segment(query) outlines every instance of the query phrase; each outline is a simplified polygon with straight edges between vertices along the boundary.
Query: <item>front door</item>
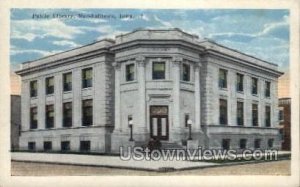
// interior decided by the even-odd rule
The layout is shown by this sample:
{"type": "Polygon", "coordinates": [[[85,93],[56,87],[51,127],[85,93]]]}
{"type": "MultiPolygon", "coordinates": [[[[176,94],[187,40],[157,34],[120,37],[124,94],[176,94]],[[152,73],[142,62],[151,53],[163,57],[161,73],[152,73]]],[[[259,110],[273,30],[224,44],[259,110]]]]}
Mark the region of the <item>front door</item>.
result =
{"type": "Polygon", "coordinates": [[[163,140],[168,140],[168,136],[169,134],[168,129],[169,131],[168,122],[168,107],[166,106],[151,106],[150,109],[150,131],[151,137],[156,139],[163,140]]]}

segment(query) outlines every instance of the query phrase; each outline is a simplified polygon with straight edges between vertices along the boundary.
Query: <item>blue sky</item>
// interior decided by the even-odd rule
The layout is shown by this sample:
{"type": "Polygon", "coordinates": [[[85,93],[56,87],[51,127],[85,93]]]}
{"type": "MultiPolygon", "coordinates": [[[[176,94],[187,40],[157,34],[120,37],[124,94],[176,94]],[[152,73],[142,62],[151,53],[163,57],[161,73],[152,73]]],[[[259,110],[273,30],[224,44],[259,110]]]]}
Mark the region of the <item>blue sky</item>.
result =
{"type": "Polygon", "coordinates": [[[11,9],[11,34],[10,39],[11,43],[10,56],[11,65],[12,69],[16,69],[20,63],[27,61],[34,60],[49,55],[67,50],[105,38],[114,38],[115,35],[128,32],[138,28],[179,28],[189,33],[198,35],[201,38],[210,38],[218,43],[270,62],[278,64],[280,71],[287,71],[289,64],[289,10],[255,10],[245,9],[241,10],[207,9],[113,9],[11,9]],[[42,19],[32,18],[33,14],[45,14],[51,17],[42,19]],[[66,15],[73,15],[73,18],[53,18],[53,14],[66,15]],[[90,15],[99,15],[103,17],[98,18],[87,17],[83,18],[78,16],[79,14],[87,16],[90,15]],[[132,17],[119,18],[120,14],[125,15],[131,15],[132,17]]]}

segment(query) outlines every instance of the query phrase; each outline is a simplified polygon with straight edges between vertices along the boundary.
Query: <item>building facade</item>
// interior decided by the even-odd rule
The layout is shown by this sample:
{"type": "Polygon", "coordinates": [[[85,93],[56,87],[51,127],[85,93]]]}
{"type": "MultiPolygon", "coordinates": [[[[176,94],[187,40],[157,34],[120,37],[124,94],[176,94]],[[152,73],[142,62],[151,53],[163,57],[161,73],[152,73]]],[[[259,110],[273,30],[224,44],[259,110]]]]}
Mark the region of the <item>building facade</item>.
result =
{"type": "Polygon", "coordinates": [[[23,64],[22,70],[17,72],[22,78],[22,131],[20,139],[20,145],[22,149],[69,151],[117,152],[121,146],[133,146],[147,143],[151,137],[159,139],[164,143],[182,146],[192,142],[194,146],[215,149],[244,149],[248,148],[257,149],[274,148],[279,149],[281,145],[279,133],[278,116],[277,78],[282,74],[277,69],[277,65],[266,62],[256,58],[225,47],[208,40],[200,40],[197,36],[186,33],[178,29],[160,30],[150,30],[140,29],[127,34],[116,36],[115,40],[102,40],[92,44],[23,64]]]}
{"type": "Polygon", "coordinates": [[[279,118],[280,132],[282,139],[282,150],[290,151],[291,149],[291,98],[279,98],[279,118]]]}
{"type": "Polygon", "coordinates": [[[11,146],[11,150],[17,150],[19,147],[19,140],[21,125],[21,96],[19,95],[11,95],[11,132],[10,136],[11,146]]]}

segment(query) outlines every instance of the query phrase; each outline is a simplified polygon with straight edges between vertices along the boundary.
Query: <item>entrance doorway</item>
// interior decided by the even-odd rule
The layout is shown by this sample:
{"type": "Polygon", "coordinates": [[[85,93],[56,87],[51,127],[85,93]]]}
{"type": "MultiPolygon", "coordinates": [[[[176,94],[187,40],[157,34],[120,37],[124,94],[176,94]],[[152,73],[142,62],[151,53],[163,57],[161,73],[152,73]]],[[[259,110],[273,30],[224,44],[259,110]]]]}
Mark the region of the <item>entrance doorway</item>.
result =
{"type": "Polygon", "coordinates": [[[169,134],[168,115],[168,106],[150,106],[150,133],[151,137],[156,139],[163,140],[168,140],[169,134]]]}

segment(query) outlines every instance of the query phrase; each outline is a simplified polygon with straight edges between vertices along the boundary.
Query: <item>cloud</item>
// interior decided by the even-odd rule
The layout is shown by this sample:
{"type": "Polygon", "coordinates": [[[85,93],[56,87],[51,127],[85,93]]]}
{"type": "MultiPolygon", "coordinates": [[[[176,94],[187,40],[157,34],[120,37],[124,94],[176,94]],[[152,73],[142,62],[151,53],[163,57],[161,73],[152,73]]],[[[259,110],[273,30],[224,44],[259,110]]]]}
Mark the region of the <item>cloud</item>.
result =
{"type": "Polygon", "coordinates": [[[62,46],[73,47],[71,48],[76,47],[80,46],[80,45],[72,41],[64,40],[60,40],[62,41],[53,41],[52,43],[55,45],[60,46],[62,46]]]}
{"type": "Polygon", "coordinates": [[[63,52],[59,50],[47,51],[35,49],[15,49],[10,51],[10,55],[14,55],[27,53],[34,54],[38,54],[42,56],[48,56],[56,53],[63,52]]]}
{"type": "Polygon", "coordinates": [[[172,26],[171,22],[168,22],[163,20],[159,18],[155,15],[153,16],[155,17],[153,17],[155,21],[159,22],[162,26],[169,28],[173,28],[173,24],[172,26]]]}
{"type": "Polygon", "coordinates": [[[264,25],[264,29],[260,32],[255,35],[257,36],[262,36],[268,34],[272,31],[279,28],[284,27],[288,27],[289,25],[289,16],[285,15],[284,17],[283,15],[283,20],[279,22],[276,22],[268,23],[264,25]]]}
{"type": "Polygon", "coordinates": [[[73,39],[75,35],[79,34],[83,34],[84,32],[78,28],[77,27],[68,25],[58,19],[50,19],[48,20],[13,20],[11,24],[11,38],[16,39],[24,39],[28,41],[33,41],[36,37],[43,38],[49,36],[66,39],[73,39]]]}

